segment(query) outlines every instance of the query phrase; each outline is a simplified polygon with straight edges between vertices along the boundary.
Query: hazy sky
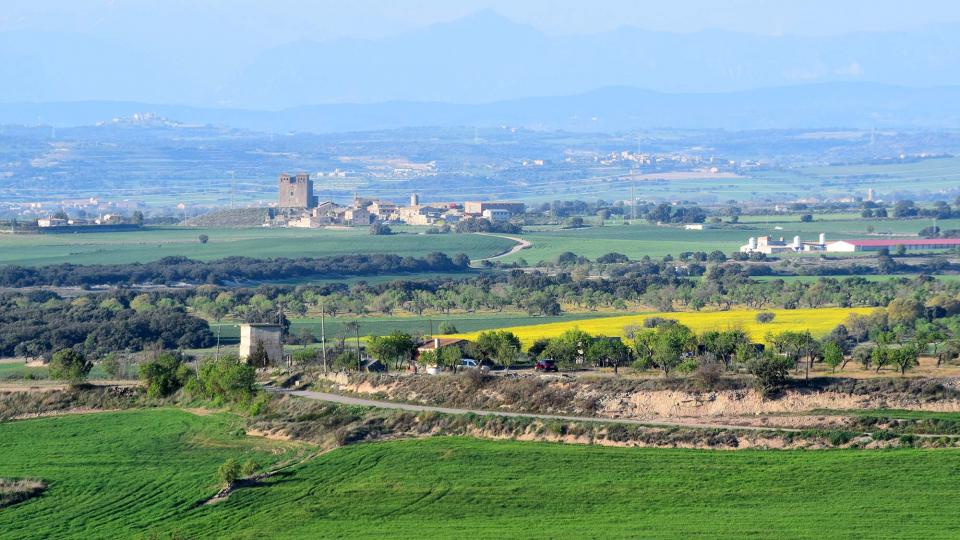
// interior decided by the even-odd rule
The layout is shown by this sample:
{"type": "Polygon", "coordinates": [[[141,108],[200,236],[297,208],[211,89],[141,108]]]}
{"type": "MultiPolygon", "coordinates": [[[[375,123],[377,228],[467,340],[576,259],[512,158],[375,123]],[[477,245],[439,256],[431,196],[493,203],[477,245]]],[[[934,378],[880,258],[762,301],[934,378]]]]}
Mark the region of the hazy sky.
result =
{"type": "Polygon", "coordinates": [[[0,0],[0,31],[72,31],[101,36],[158,40],[158,46],[171,46],[177,42],[216,41],[266,47],[302,38],[316,40],[344,37],[376,38],[391,35],[429,24],[450,20],[489,8],[516,21],[526,23],[551,34],[591,33],[628,25],[650,30],[690,32],[706,29],[721,29],[767,34],[825,35],[860,31],[909,29],[930,24],[960,22],[960,3],[956,0],[681,0],[341,0],[335,1],[268,0],[0,0]]]}

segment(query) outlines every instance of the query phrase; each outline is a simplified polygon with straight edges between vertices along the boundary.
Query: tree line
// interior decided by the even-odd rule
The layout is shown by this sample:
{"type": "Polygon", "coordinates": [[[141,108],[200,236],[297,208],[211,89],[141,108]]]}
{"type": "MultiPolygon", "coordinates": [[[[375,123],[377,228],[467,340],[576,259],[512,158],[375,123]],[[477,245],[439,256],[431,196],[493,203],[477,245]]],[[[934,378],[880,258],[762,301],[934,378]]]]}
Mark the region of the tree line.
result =
{"type": "Polygon", "coordinates": [[[469,268],[470,260],[465,254],[450,256],[435,251],[422,258],[406,257],[390,254],[346,255],[316,258],[284,258],[262,259],[235,256],[213,261],[199,261],[180,256],[165,257],[154,262],[101,265],[85,265],[63,264],[38,267],[11,265],[0,266],[0,287],[125,285],[190,283],[195,284],[221,284],[235,281],[276,279],[278,275],[287,278],[330,276],[374,275],[387,273],[448,272],[462,271],[469,268]]]}

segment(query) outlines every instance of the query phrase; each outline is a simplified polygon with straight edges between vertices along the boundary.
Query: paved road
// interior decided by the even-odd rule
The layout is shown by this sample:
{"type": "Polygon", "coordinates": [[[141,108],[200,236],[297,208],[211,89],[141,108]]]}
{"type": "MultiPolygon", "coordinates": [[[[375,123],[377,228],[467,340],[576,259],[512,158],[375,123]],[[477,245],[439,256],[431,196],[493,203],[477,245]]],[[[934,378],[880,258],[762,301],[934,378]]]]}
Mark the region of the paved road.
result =
{"type": "Polygon", "coordinates": [[[531,246],[531,242],[515,236],[511,236],[489,233],[475,233],[481,235],[507,239],[516,242],[517,244],[507,251],[491,257],[473,260],[473,262],[489,261],[512,255],[522,250],[531,246]]]}
{"type": "Polygon", "coordinates": [[[800,429],[722,424],[714,424],[690,422],[663,422],[616,418],[605,418],[512,412],[504,411],[467,409],[418,405],[360,398],[324,392],[288,390],[273,388],[267,390],[276,393],[284,393],[303,398],[349,405],[353,405],[419,412],[437,412],[447,414],[466,414],[487,415],[507,417],[521,417],[551,420],[560,420],[582,422],[614,423],[655,427],[680,427],[702,429],[723,429],[753,431],[767,431],[800,432],[800,429]]]}

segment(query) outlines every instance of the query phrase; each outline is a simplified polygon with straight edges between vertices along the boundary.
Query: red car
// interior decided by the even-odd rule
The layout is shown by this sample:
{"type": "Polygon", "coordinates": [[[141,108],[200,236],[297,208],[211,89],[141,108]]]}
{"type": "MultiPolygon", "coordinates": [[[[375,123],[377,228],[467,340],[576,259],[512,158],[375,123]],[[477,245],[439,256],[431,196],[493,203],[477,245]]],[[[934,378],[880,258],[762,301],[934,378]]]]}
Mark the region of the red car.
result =
{"type": "Polygon", "coordinates": [[[535,371],[552,372],[558,372],[558,368],[554,360],[550,359],[542,359],[537,361],[534,367],[535,371]]]}

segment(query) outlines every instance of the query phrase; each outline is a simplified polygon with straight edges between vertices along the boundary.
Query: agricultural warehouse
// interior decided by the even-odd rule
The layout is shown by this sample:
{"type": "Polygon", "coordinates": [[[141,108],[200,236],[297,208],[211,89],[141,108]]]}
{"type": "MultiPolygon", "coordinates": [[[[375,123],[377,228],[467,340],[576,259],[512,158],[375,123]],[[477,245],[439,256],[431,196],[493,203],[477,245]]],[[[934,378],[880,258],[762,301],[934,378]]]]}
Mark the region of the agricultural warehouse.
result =
{"type": "Polygon", "coordinates": [[[911,238],[907,239],[844,240],[828,243],[827,252],[845,252],[878,251],[885,249],[894,249],[901,245],[907,250],[919,250],[952,249],[960,247],[960,239],[928,239],[911,238]]]}

